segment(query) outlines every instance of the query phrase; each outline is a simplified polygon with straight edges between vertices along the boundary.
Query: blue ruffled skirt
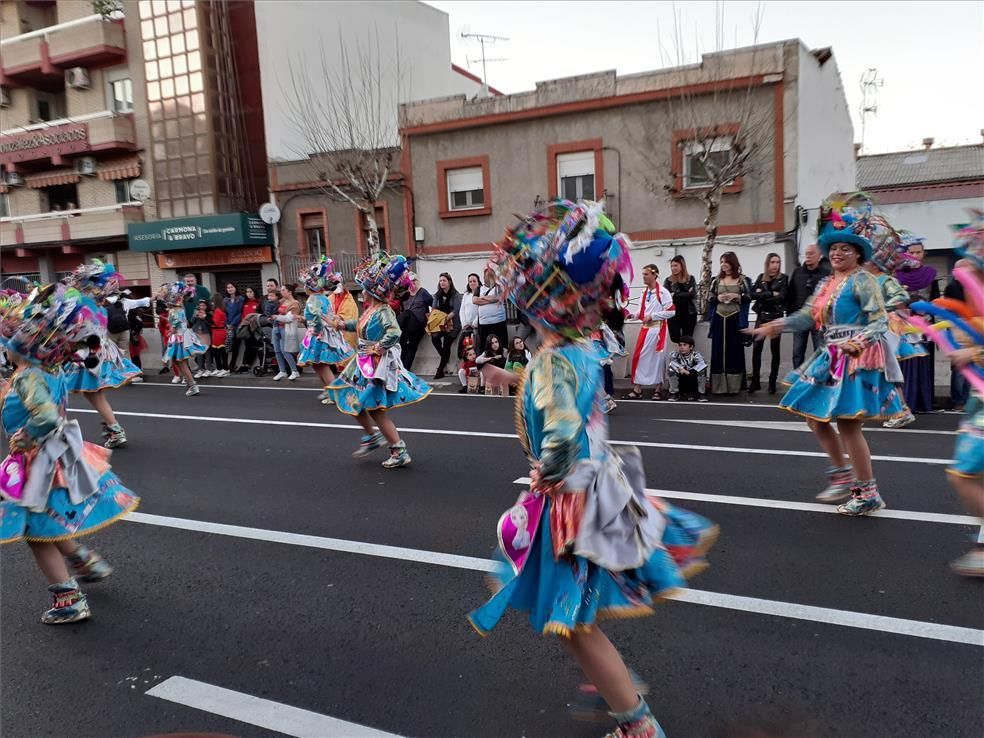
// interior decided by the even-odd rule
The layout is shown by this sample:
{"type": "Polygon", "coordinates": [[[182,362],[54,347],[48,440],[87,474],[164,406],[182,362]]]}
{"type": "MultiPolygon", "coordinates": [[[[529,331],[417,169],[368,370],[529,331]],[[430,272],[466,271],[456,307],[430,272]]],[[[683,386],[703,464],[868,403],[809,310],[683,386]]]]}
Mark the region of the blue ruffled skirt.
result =
{"type": "Polygon", "coordinates": [[[67,489],[63,487],[54,488],[49,495],[46,509],[39,513],[34,513],[9,500],[0,501],[0,544],[24,540],[42,542],[51,542],[75,538],[95,532],[109,525],[138,507],[139,497],[124,486],[116,475],[108,470],[99,478],[99,490],[77,505],[71,503],[67,489]]]}
{"type": "Polygon", "coordinates": [[[947,470],[952,474],[963,477],[979,477],[984,476],[984,403],[975,393],[968,403],[964,417],[961,423],[956,445],[953,465],[947,470]]]}
{"type": "Polygon", "coordinates": [[[141,374],[141,370],[130,360],[121,356],[116,362],[110,361],[102,361],[98,366],[91,370],[79,364],[73,364],[64,371],[65,388],[70,392],[77,393],[95,392],[100,390],[118,388],[127,384],[135,377],[141,374]]]}
{"type": "Polygon", "coordinates": [[[343,364],[353,356],[355,352],[340,334],[331,338],[338,338],[334,341],[324,339],[329,337],[325,333],[318,335],[306,336],[302,342],[300,351],[297,358],[297,364],[302,367],[311,364],[343,364]]]}
{"type": "Polygon", "coordinates": [[[387,390],[384,381],[366,378],[361,371],[356,360],[352,360],[341,375],[328,387],[329,394],[340,412],[355,416],[364,410],[391,409],[420,402],[431,393],[432,389],[428,384],[413,374],[405,370],[401,374],[396,389],[392,391],[387,390]]]}
{"type": "Polygon", "coordinates": [[[169,364],[174,361],[180,361],[187,360],[195,356],[206,352],[207,348],[197,338],[190,329],[185,331],[180,341],[173,333],[169,337],[168,343],[163,354],[162,359],[165,364],[169,364]]]}
{"type": "Polygon", "coordinates": [[[609,571],[580,556],[565,556],[555,560],[551,535],[549,502],[542,515],[538,534],[532,544],[529,557],[518,576],[497,550],[497,568],[489,577],[496,592],[486,603],[468,614],[469,623],[483,636],[492,630],[510,607],[529,613],[530,626],[537,632],[568,637],[579,629],[587,629],[599,619],[649,615],[657,601],[686,585],[686,579],[707,567],[703,555],[717,537],[717,527],[701,516],[659,500],[658,506],[666,521],[662,549],[658,549],[641,568],[618,572],[609,571]]]}

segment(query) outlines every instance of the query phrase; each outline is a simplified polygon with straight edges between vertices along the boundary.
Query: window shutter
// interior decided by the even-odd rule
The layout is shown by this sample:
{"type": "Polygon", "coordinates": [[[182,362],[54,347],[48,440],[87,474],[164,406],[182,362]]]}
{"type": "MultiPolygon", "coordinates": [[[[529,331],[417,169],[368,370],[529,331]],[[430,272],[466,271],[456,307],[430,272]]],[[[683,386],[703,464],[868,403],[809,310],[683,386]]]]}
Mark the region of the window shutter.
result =
{"type": "Polygon", "coordinates": [[[558,178],[577,177],[591,175],[595,175],[595,155],[594,151],[588,151],[559,155],[557,158],[558,178]]]}
{"type": "Polygon", "coordinates": [[[459,192],[483,189],[483,184],[482,169],[479,167],[467,169],[451,170],[447,173],[449,192],[459,192]]]}

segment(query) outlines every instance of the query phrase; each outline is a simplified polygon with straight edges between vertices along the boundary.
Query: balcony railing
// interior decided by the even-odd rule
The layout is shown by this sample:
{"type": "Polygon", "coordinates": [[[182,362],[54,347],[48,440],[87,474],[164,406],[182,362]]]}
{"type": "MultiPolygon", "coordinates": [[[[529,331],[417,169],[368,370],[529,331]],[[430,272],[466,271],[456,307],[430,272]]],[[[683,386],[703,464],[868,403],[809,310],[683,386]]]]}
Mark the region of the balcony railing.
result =
{"type": "Polygon", "coordinates": [[[93,208],[63,211],[8,218],[0,218],[0,223],[20,231],[21,237],[17,245],[28,245],[79,240],[119,237],[127,235],[127,224],[135,222],[141,222],[145,219],[140,202],[122,204],[93,208]]]}
{"type": "MultiPolygon", "coordinates": [[[[281,282],[287,284],[300,284],[304,274],[313,262],[313,259],[293,254],[289,254],[281,256],[281,282]]],[[[333,253],[329,256],[335,261],[335,268],[342,274],[345,281],[350,282],[354,281],[354,268],[366,258],[357,254],[347,253],[333,253]]]]}
{"type": "Polygon", "coordinates": [[[0,131],[0,164],[14,164],[79,155],[96,151],[131,150],[136,147],[136,139],[133,115],[129,113],[116,113],[107,110],[72,118],[68,118],[0,131]]]}
{"type": "Polygon", "coordinates": [[[43,86],[60,82],[63,69],[75,66],[104,65],[118,63],[126,58],[125,34],[122,23],[117,20],[106,20],[101,15],[95,14],[0,40],[2,63],[2,77],[20,78],[27,83],[43,86]]]}

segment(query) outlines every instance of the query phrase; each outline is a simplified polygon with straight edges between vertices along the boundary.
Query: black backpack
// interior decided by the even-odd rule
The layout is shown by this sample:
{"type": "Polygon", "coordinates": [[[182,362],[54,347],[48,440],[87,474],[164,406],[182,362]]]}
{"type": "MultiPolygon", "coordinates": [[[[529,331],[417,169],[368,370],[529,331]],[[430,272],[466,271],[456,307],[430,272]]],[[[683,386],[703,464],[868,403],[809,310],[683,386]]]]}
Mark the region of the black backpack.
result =
{"type": "Polygon", "coordinates": [[[107,327],[107,331],[114,334],[124,332],[129,330],[129,323],[124,306],[121,298],[115,302],[108,305],[106,309],[108,317],[107,327]]]}

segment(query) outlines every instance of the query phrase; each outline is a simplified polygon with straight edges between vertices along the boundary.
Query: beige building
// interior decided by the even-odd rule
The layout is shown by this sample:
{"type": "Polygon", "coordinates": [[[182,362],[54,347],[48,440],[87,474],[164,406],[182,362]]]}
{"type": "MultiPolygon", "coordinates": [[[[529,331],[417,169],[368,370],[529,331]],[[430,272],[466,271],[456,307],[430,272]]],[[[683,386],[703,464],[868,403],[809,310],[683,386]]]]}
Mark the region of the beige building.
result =
{"type": "Polygon", "coordinates": [[[760,151],[750,172],[727,189],[720,206],[720,247],[715,251],[736,250],[754,279],[767,252],[777,249],[794,258],[802,214],[796,207],[816,209],[822,197],[834,190],[854,187],[853,131],[837,66],[830,49],[811,51],[795,40],[750,48],[705,55],[699,65],[621,76],[612,71],[538,83],[532,91],[497,97],[470,99],[458,96],[407,104],[401,110],[407,201],[417,231],[414,247],[422,273],[442,271],[446,257],[456,255],[471,268],[480,263],[468,256],[486,253],[513,217],[554,196],[602,199],[611,217],[636,243],[640,265],[653,260],[664,269],[673,254],[684,253],[695,271],[706,211],[699,198],[704,182],[687,149],[687,131],[697,127],[720,130],[714,146],[729,147],[739,126],[752,126],[760,151]]]}

